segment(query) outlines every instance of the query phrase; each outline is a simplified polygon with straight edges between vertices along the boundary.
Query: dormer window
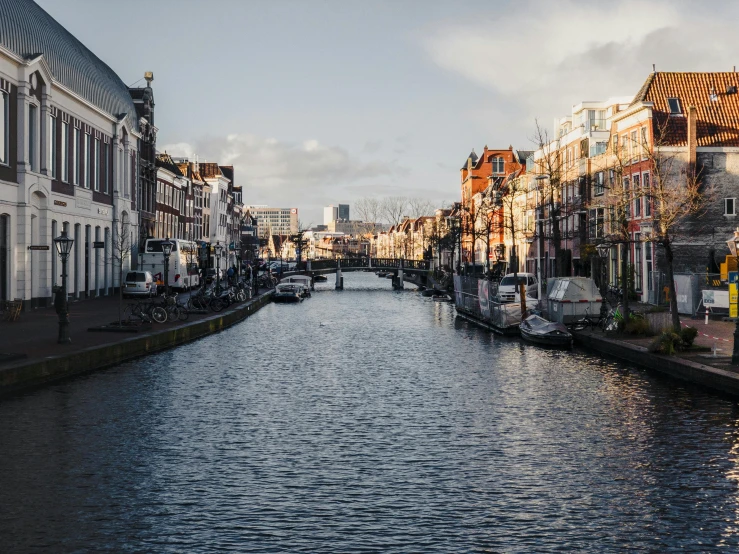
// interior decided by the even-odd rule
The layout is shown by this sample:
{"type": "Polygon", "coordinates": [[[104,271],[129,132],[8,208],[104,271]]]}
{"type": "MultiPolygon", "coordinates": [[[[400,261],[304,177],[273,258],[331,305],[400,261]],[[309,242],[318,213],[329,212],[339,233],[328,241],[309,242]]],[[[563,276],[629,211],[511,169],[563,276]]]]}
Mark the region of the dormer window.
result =
{"type": "Polygon", "coordinates": [[[678,98],[668,98],[668,103],[670,110],[670,115],[678,115],[682,114],[682,110],[680,102],[678,98]]]}
{"type": "Polygon", "coordinates": [[[492,167],[492,174],[500,174],[504,173],[504,158],[500,157],[491,157],[492,167]]]}

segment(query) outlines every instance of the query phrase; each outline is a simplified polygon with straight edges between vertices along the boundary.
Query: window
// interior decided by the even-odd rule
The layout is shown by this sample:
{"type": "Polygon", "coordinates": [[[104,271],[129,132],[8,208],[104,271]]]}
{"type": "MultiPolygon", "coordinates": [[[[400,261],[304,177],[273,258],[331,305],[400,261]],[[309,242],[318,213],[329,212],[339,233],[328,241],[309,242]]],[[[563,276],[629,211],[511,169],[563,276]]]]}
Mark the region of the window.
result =
{"type": "Polygon", "coordinates": [[[501,157],[492,157],[492,170],[493,174],[500,174],[504,173],[504,159],[501,157]]]}
{"type": "Polygon", "coordinates": [[[647,127],[641,127],[641,141],[642,155],[642,159],[647,159],[648,155],[648,148],[647,131],[647,127]]]}
{"type": "Polygon", "coordinates": [[[85,188],[89,189],[91,185],[91,164],[92,158],[91,153],[91,136],[85,132],[84,139],[84,147],[82,157],[82,166],[84,169],[84,184],[85,188]]]}
{"type": "Polygon", "coordinates": [[[94,191],[100,191],[100,142],[99,138],[94,140],[93,155],[93,166],[94,172],[93,170],[94,191]]]}
{"type": "Polygon", "coordinates": [[[636,218],[641,217],[641,197],[636,196],[634,200],[634,217],[636,218]]]}
{"type": "Polygon", "coordinates": [[[4,91],[0,90],[0,163],[5,164],[9,164],[9,130],[10,126],[9,105],[9,95],[4,91]]]}
{"type": "Polygon", "coordinates": [[[52,179],[57,179],[57,127],[57,119],[51,115],[49,118],[49,138],[48,142],[49,150],[49,155],[50,175],[52,179]]]}
{"type": "Polygon", "coordinates": [[[651,197],[649,189],[650,187],[650,174],[645,172],[642,176],[642,186],[646,193],[644,197],[644,213],[645,217],[651,216],[651,197]]]}
{"type": "Polygon", "coordinates": [[[736,216],[736,198],[724,198],[724,216],[736,216]]]}
{"type": "Polygon", "coordinates": [[[678,115],[682,114],[681,104],[678,98],[667,98],[671,116],[672,115],[678,115]]]}
{"type": "Polygon", "coordinates": [[[637,162],[639,155],[639,144],[637,141],[637,131],[635,130],[631,132],[631,150],[632,154],[631,158],[633,163],[637,162]]]}
{"type": "Polygon", "coordinates": [[[62,123],[61,143],[62,181],[66,183],[69,182],[69,124],[65,122],[62,123]]]}
{"type": "Polygon", "coordinates": [[[595,186],[594,195],[598,196],[604,194],[604,173],[605,172],[601,171],[596,173],[595,186]]]}
{"type": "Polygon", "coordinates": [[[80,130],[75,127],[73,137],[72,152],[73,174],[73,185],[80,185],[80,166],[78,152],[79,154],[80,142],[80,130]]]}
{"type": "Polygon", "coordinates": [[[38,149],[37,148],[38,133],[37,126],[37,116],[38,110],[36,106],[30,103],[28,114],[28,126],[29,130],[28,139],[28,159],[31,171],[37,171],[38,169],[36,158],[38,149]]]}
{"type": "Polygon", "coordinates": [[[104,155],[104,159],[103,192],[107,194],[109,189],[108,190],[108,186],[110,171],[110,147],[106,144],[102,145],[104,155]]]}

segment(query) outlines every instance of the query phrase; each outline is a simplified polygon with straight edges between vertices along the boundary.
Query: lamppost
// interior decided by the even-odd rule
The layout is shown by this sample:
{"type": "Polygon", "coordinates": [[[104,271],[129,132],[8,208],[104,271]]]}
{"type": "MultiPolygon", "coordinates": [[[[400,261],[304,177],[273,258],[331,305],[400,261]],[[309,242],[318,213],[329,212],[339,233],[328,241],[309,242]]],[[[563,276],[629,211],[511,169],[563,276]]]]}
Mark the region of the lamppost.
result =
{"type": "Polygon", "coordinates": [[[168,236],[162,243],[162,250],[164,257],[164,273],[165,297],[169,297],[168,271],[169,269],[169,260],[174,244],[170,240],[168,236]]]}
{"type": "Polygon", "coordinates": [[[67,261],[73,245],[74,240],[68,237],[66,231],[62,231],[61,235],[53,240],[62,263],[62,281],[61,290],[57,292],[57,296],[55,300],[55,307],[59,317],[59,322],[58,343],[63,344],[70,343],[71,339],[69,336],[69,317],[67,297],[67,261]]]}
{"type": "MultiPolygon", "coordinates": [[[[737,317],[733,336],[734,336],[731,364],[734,365],[739,365],[739,317],[737,317]]],[[[737,258],[738,263],[739,261],[739,227],[734,232],[734,236],[726,242],[732,255],[737,258]]]]}
{"type": "Polygon", "coordinates": [[[608,311],[606,300],[607,284],[606,282],[607,278],[607,262],[609,253],[612,245],[608,242],[603,241],[595,247],[599,255],[601,270],[601,293],[602,301],[600,311],[600,317],[602,321],[607,317],[608,311]]]}
{"type": "Polygon", "coordinates": [[[220,258],[223,247],[218,240],[214,248],[216,259],[216,291],[220,292],[220,258]]]}

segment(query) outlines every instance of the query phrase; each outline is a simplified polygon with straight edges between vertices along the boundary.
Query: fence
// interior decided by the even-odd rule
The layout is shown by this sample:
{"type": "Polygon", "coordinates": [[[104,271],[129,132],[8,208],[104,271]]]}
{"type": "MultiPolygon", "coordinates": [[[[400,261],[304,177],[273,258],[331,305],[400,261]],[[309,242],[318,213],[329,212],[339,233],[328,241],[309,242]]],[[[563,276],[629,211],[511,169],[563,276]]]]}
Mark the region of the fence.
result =
{"type": "Polygon", "coordinates": [[[462,276],[456,275],[454,278],[455,302],[457,309],[473,317],[491,325],[497,330],[504,333],[517,327],[521,320],[520,304],[501,304],[495,300],[498,284],[494,282],[469,276],[462,276]]]}

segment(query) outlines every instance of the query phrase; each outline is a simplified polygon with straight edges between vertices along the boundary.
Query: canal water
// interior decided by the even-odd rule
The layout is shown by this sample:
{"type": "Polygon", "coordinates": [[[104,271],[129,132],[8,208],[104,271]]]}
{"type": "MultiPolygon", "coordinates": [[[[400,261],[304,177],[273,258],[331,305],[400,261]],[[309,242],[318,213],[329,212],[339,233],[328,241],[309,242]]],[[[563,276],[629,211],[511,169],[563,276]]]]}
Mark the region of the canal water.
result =
{"type": "Polygon", "coordinates": [[[453,306],[409,292],[392,292],[389,280],[369,274],[345,274],[345,291],[336,292],[329,281],[301,305],[270,305],[234,328],[177,349],[0,401],[0,549],[4,552],[527,552],[735,552],[739,547],[739,414],[733,401],[581,351],[552,351],[491,335],[455,318],[453,306]]]}

